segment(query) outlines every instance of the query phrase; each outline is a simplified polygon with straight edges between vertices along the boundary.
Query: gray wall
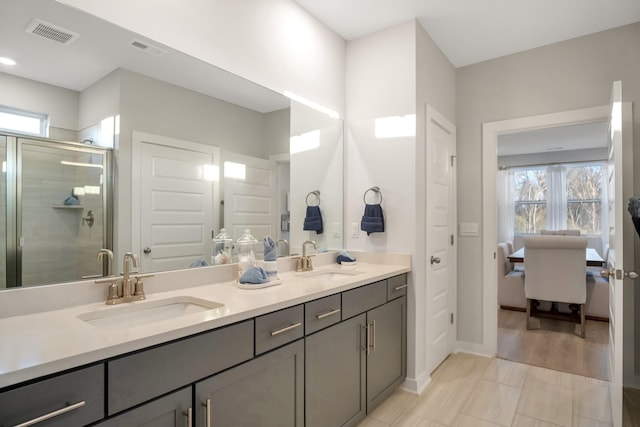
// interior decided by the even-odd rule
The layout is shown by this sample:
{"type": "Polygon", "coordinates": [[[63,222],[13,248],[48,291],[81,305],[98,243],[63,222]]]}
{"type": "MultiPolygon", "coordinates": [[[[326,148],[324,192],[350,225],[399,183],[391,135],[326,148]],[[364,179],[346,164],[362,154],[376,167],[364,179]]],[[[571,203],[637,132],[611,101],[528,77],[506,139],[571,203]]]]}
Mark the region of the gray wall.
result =
{"type": "MultiPolygon", "coordinates": [[[[478,222],[482,230],[482,123],[609,104],[612,81],[622,80],[624,100],[640,103],[640,22],[630,25],[511,55],[458,69],[456,104],[458,161],[458,222],[478,222]]],[[[482,237],[462,237],[459,241],[458,254],[459,262],[458,277],[458,340],[476,343],[482,342],[482,237]]],[[[640,110],[636,107],[634,111],[634,164],[640,165],[640,110]]],[[[639,188],[640,174],[636,174],[635,188],[639,188]]]]}

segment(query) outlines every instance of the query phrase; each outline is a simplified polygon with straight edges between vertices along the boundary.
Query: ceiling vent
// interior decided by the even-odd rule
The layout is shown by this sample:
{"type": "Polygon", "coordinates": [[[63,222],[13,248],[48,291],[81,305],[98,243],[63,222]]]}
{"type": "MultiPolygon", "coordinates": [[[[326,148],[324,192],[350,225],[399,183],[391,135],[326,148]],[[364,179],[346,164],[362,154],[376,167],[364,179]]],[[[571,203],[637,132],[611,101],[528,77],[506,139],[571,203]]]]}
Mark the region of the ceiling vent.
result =
{"type": "Polygon", "coordinates": [[[156,56],[162,56],[166,54],[167,50],[161,48],[142,41],[137,39],[133,39],[130,43],[131,47],[141,50],[149,54],[156,56]]]}
{"type": "Polygon", "coordinates": [[[33,19],[27,26],[25,30],[28,33],[38,37],[43,38],[59,43],[67,45],[73,42],[80,35],[76,33],[56,25],[37,19],[33,19]]]}

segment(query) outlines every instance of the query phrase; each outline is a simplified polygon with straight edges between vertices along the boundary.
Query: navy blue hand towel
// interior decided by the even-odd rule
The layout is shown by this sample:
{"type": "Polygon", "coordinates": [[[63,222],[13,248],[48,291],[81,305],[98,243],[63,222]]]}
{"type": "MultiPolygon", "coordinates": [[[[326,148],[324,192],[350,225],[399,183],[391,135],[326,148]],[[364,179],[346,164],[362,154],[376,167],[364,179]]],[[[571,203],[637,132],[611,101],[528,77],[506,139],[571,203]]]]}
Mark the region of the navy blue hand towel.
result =
{"type": "Polygon", "coordinates": [[[362,231],[366,231],[368,235],[375,232],[384,232],[384,221],[383,212],[380,204],[366,204],[363,217],[362,216],[361,229],[362,231]]]}
{"type": "Polygon", "coordinates": [[[304,225],[303,230],[314,231],[318,234],[323,234],[323,224],[321,212],[319,206],[307,206],[306,215],[304,221],[304,225]]]}

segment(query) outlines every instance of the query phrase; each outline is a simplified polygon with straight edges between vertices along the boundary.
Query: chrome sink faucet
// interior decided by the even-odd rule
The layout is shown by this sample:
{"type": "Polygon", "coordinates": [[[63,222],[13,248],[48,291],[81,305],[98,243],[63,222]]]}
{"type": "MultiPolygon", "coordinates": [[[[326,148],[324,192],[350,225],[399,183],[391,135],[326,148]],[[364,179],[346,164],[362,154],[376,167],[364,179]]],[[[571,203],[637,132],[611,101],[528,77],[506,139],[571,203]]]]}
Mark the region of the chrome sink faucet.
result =
{"type": "Polygon", "coordinates": [[[302,243],[302,255],[296,262],[296,272],[307,271],[313,270],[312,262],[311,261],[311,257],[306,255],[306,245],[311,244],[317,251],[317,246],[315,242],[309,240],[302,243]]]}

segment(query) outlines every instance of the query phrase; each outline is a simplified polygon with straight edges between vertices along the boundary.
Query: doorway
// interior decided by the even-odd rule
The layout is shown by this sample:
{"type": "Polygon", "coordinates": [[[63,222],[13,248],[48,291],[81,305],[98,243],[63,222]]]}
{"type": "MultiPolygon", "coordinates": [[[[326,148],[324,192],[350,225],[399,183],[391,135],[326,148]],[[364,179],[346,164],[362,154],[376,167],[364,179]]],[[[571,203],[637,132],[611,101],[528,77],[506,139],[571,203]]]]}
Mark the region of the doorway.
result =
{"type": "Polygon", "coordinates": [[[587,278],[586,335],[584,339],[573,333],[573,323],[555,319],[539,319],[540,327],[528,330],[526,325],[523,265],[506,262],[505,247],[512,252],[522,249],[525,236],[538,234],[545,229],[569,229],[587,238],[589,247],[605,258],[604,250],[608,245],[608,227],[606,211],[601,208],[607,202],[607,143],[608,121],[599,121],[498,134],[497,148],[498,164],[498,242],[505,243],[498,252],[498,264],[506,267],[498,270],[498,336],[497,357],[531,365],[603,380],[609,380],[608,355],[608,341],[609,295],[608,282],[600,276],[601,267],[587,267],[587,278]]]}

